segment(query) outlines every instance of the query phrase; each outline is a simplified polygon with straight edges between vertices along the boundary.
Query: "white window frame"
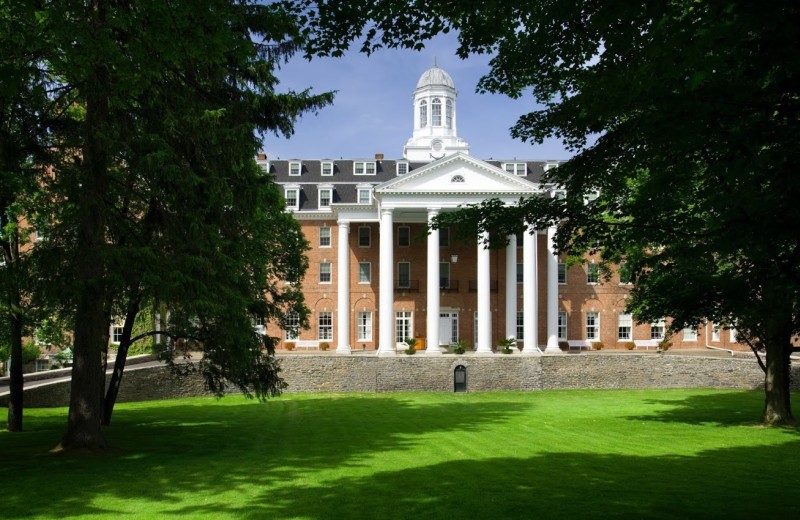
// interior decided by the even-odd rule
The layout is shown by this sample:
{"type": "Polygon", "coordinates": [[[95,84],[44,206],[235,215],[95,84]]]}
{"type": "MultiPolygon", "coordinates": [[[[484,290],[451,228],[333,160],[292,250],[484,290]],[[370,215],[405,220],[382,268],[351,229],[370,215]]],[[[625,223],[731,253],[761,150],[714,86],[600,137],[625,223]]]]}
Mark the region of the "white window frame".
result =
{"type": "Polygon", "coordinates": [[[319,227],[319,248],[328,248],[332,247],[332,228],[326,225],[324,225],[319,227]]]}
{"type": "Polygon", "coordinates": [[[396,173],[398,176],[407,174],[409,170],[409,163],[406,161],[398,161],[396,164],[396,173]]]}
{"type": "Polygon", "coordinates": [[[410,247],[411,243],[411,239],[410,226],[400,225],[397,229],[397,247],[410,247]]]}
{"type": "Polygon", "coordinates": [[[618,333],[617,337],[618,341],[632,341],[633,321],[632,314],[628,313],[618,313],[618,333]]]}
{"type": "Polygon", "coordinates": [[[284,190],[284,197],[286,204],[286,209],[290,211],[299,211],[300,195],[301,188],[297,187],[286,187],[284,190]],[[295,202],[292,206],[290,203],[290,193],[294,192],[294,200],[295,202]]]}
{"type": "Polygon", "coordinates": [[[269,161],[258,161],[259,168],[260,168],[263,173],[268,174],[270,170],[270,166],[269,161]]]}
{"type": "Polygon", "coordinates": [[[436,97],[431,100],[431,127],[442,127],[442,103],[440,98],[436,97]]]}
{"type": "Polygon", "coordinates": [[[331,209],[330,205],[332,204],[333,194],[333,187],[318,187],[318,209],[323,210],[329,210],[331,209]],[[323,194],[327,194],[327,204],[323,205],[323,194]]]}
{"type": "Polygon", "coordinates": [[[697,329],[693,327],[685,327],[682,332],[682,340],[686,342],[693,342],[697,341],[697,329]]]}
{"type": "Polygon", "coordinates": [[[558,331],[557,333],[559,341],[567,341],[567,311],[558,311],[558,331]]]}
{"type": "Polygon", "coordinates": [[[396,343],[401,343],[407,338],[413,338],[413,311],[395,311],[395,339],[396,343]]]}
{"type": "Polygon", "coordinates": [[[712,329],[712,341],[718,342],[721,341],[720,338],[720,325],[715,323],[711,323],[712,329]]]}
{"type": "Polygon", "coordinates": [[[318,315],[318,341],[333,341],[333,313],[330,311],[320,311],[318,315]]]}
{"type": "Polygon", "coordinates": [[[367,248],[371,247],[371,226],[359,226],[358,231],[358,246],[363,248],[367,248]],[[366,230],[365,234],[362,230],[366,230]],[[361,240],[365,238],[365,242],[361,240]]]}
{"type": "Polygon", "coordinates": [[[332,284],[332,266],[331,262],[324,261],[319,263],[319,284],[332,284]]]}
{"type": "Polygon", "coordinates": [[[446,97],[445,104],[445,122],[446,128],[453,128],[453,122],[454,108],[452,99],[446,97]]]}
{"type": "Polygon", "coordinates": [[[419,113],[419,127],[424,128],[428,126],[428,108],[426,99],[420,102],[418,113],[419,113]]]}
{"type": "Polygon", "coordinates": [[[263,316],[254,316],[252,321],[253,325],[253,328],[255,332],[261,335],[266,335],[266,328],[265,321],[263,316]]]}
{"type": "Polygon", "coordinates": [[[600,335],[600,313],[595,311],[591,311],[586,313],[585,320],[585,332],[587,341],[599,341],[600,335]]]}
{"type": "Polygon", "coordinates": [[[285,320],[284,337],[285,341],[296,341],[299,339],[300,325],[300,318],[299,313],[295,312],[291,312],[286,315],[285,320]]]}
{"type": "Polygon", "coordinates": [[[399,261],[397,264],[397,285],[398,289],[411,289],[411,263],[407,261],[399,261]],[[407,272],[407,277],[402,277],[401,270],[401,266],[406,266],[407,272]],[[404,278],[406,283],[404,285],[402,282],[404,278]]]}
{"type": "Polygon", "coordinates": [[[358,284],[371,284],[371,262],[358,262],[358,284]]]}
{"type": "Polygon", "coordinates": [[[374,176],[376,173],[376,161],[354,161],[353,166],[353,174],[360,176],[374,176]]]}
{"type": "Polygon", "coordinates": [[[298,161],[289,161],[289,170],[288,175],[294,177],[301,176],[302,172],[302,162],[298,161]]]}
{"type": "Polygon", "coordinates": [[[359,311],[357,315],[357,341],[372,342],[372,311],[359,311]]]}
{"type": "Polygon", "coordinates": [[[321,161],[320,168],[321,175],[326,177],[333,176],[334,168],[334,163],[331,161],[321,161]],[[328,170],[328,173],[325,171],[328,170]]]}
{"type": "MultiPolygon", "coordinates": [[[[120,344],[123,332],[124,324],[116,323],[111,324],[110,339],[111,344],[120,344]]],[[[37,333],[36,338],[36,344],[41,344],[37,333]]]]}
{"type": "Polygon", "coordinates": [[[516,316],[516,339],[519,341],[524,341],[524,311],[517,311],[516,316]]]}
{"type": "Polygon", "coordinates": [[[527,176],[527,164],[523,162],[507,162],[503,164],[503,170],[512,175],[519,176],[527,176]]]}
{"type": "Polygon", "coordinates": [[[655,340],[661,340],[665,339],[665,333],[666,329],[665,324],[665,320],[666,319],[662,318],[650,324],[650,339],[655,340]]]}
{"type": "Polygon", "coordinates": [[[358,196],[357,203],[360,204],[371,204],[372,201],[371,196],[372,188],[357,188],[357,198],[358,196]]]}
{"type": "Polygon", "coordinates": [[[599,264],[592,262],[587,264],[587,275],[586,279],[588,285],[595,285],[599,284],[600,276],[599,264]],[[594,281],[591,280],[594,278],[594,281]]]}
{"type": "Polygon", "coordinates": [[[730,331],[730,342],[733,343],[738,343],[738,336],[737,329],[731,326],[730,331]]]}

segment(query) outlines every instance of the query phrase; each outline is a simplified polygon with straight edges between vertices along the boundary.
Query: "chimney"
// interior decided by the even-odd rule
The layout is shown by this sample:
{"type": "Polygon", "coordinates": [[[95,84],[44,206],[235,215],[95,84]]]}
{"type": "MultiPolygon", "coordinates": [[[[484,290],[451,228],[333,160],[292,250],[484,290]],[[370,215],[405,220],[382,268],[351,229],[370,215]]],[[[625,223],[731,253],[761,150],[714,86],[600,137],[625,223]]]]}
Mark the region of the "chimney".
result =
{"type": "Polygon", "coordinates": [[[384,159],[384,154],[382,153],[376,153],[375,156],[376,161],[380,161],[384,159]]]}
{"type": "Polygon", "coordinates": [[[260,153],[257,155],[257,159],[260,160],[265,160],[267,159],[267,155],[264,153],[260,153]]]}

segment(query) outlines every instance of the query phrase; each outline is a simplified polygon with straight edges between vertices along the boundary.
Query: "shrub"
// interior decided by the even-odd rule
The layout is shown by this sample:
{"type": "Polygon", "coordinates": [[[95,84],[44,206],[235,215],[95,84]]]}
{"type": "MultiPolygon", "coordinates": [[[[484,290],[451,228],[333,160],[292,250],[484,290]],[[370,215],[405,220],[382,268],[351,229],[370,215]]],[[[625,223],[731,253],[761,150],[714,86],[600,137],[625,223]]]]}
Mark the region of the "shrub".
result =
{"type": "Polygon", "coordinates": [[[559,341],[558,344],[559,348],[564,349],[569,349],[569,345],[568,342],[564,341],[559,341]]]}
{"type": "Polygon", "coordinates": [[[507,337],[509,338],[504,338],[499,340],[498,343],[498,347],[503,349],[504,350],[509,349],[516,347],[516,339],[513,337],[507,337]]]}
{"type": "Polygon", "coordinates": [[[512,353],[512,349],[507,347],[501,350],[501,353],[506,354],[510,354],[512,353]]]}
{"type": "Polygon", "coordinates": [[[628,350],[634,350],[636,346],[634,342],[630,341],[629,342],[625,342],[621,345],[628,350]]]}
{"type": "Polygon", "coordinates": [[[668,350],[672,345],[672,343],[664,338],[658,345],[658,349],[664,351],[668,350]]]}
{"type": "Polygon", "coordinates": [[[295,346],[295,343],[293,342],[287,342],[284,344],[284,348],[289,351],[294,350],[295,346]]]}
{"type": "Polygon", "coordinates": [[[34,340],[28,339],[23,342],[22,355],[22,363],[30,363],[36,361],[41,354],[41,350],[38,345],[35,344],[34,340]]]}
{"type": "Polygon", "coordinates": [[[413,338],[407,338],[404,340],[407,345],[408,345],[409,349],[414,349],[417,342],[417,340],[416,339],[412,337],[413,338]]]}
{"type": "Polygon", "coordinates": [[[326,351],[330,348],[330,344],[327,342],[321,342],[319,345],[320,350],[325,351],[326,351]]]}
{"type": "Polygon", "coordinates": [[[468,346],[467,342],[463,339],[459,339],[453,346],[453,352],[456,354],[464,354],[468,346]]]}
{"type": "Polygon", "coordinates": [[[407,355],[414,355],[416,354],[416,350],[412,347],[411,347],[403,351],[407,355]]]}
{"type": "Polygon", "coordinates": [[[602,350],[604,347],[604,343],[600,341],[596,341],[598,342],[592,342],[592,345],[593,349],[598,350],[602,350]]]}

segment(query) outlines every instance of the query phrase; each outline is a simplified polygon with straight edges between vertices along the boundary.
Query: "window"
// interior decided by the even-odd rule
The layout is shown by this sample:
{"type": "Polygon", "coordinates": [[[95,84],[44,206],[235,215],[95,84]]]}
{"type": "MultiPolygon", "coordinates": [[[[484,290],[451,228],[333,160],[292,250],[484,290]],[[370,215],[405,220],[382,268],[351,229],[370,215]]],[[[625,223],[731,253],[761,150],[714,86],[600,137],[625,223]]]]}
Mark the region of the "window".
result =
{"type": "Polygon", "coordinates": [[[451,183],[464,183],[465,181],[464,177],[461,175],[454,175],[451,179],[451,183]]]}
{"type": "Polygon", "coordinates": [[[355,161],[354,164],[354,175],[375,175],[376,169],[376,165],[375,161],[355,161]]]}
{"type": "Polygon", "coordinates": [[[321,262],[319,272],[319,283],[331,283],[332,279],[331,262],[321,262]]]}
{"type": "Polygon", "coordinates": [[[427,127],[427,101],[423,100],[420,104],[419,111],[419,127],[427,127]]]}
{"type": "Polygon", "coordinates": [[[333,340],[333,329],[332,312],[328,311],[320,311],[318,319],[318,339],[321,341],[329,341],[333,340]]]}
{"type": "Polygon", "coordinates": [[[658,321],[651,323],[651,333],[650,338],[656,340],[660,340],[664,339],[665,329],[665,320],[663,319],[658,320],[658,321]]]}
{"type": "Polygon", "coordinates": [[[517,284],[522,284],[524,281],[524,267],[523,263],[517,263],[516,266],[516,280],[517,284]]]}
{"type": "Polygon", "coordinates": [[[620,284],[632,284],[632,274],[630,270],[627,265],[624,261],[619,264],[619,270],[620,284]]]}
{"type": "Polygon", "coordinates": [[[358,341],[372,341],[372,312],[358,312],[357,321],[357,335],[358,341]]]}
{"type": "Polygon", "coordinates": [[[395,337],[396,343],[404,342],[406,338],[413,338],[413,331],[412,312],[408,311],[397,311],[395,315],[395,337]]]}
{"type": "Polygon", "coordinates": [[[410,247],[410,226],[399,226],[397,231],[398,241],[398,247],[410,247]]]}
{"type": "Polygon", "coordinates": [[[730,342],[735,343],[739,342],[738,341],[738,334],[736,329],[731,327],[730,332],[730,342]]]}
{"type": "Polygon", "coordinates": [[[290,162],[289,165],[289,175],[292,176],[300,176],[301,174],[301,162],[290,162]]]}
{"type": "Polygon", "coordinates": [[[332,176],[334,171],[334,163],[329,161],[323,161],[321,164],[321,175],[324,176],[332,176]]]}
{"type": "Polygon", "coordinates": [[[446,128],[453,128],[453,103],[451,99],[446,99],[445,108],[446,106],[445,118],[446,116],[446,128]]]}
{"type": "Polygon", "coordinates": [[[619,313],[618,316],[618,340],[623,341],[630,341],[632,337],[632,328],[633,324],[632,315],[627,313],[619,313]]]}
{"type": "Polygon", "coordinates": [[[436,127],[441,126],[442,122],[441,100],[438,98],[434,98],[431,103],[431,125],[436,127]]]}
{"type": "Polygon", "coordinates": [[[440,262],[440,289],[449,289],[450,285],[450,264],[447,262],[440,262]]]}
{"type": "Polygon", "coordinates": [[[371,204],[371,189],[367,188],[358,188],[358,204],[371,204]]]}
{"type": "Polygon", "coordinates": [[[268,161],[258,162],[260,168],[263,173],[268,174],[270,169],[269,167],[269,163],[268,161]]]}
{"type": "Polygon", "coordinates": [[[402,289],[406,289],[410,288],[411,284],[410,277],[410,262],[398,262],[398,267],[397,282],[398,288],[402,289]]]}
{"type": "Polygon", "coordinates": [[[512,162],[510,163],[503,163],[503,167],[505,171],[513,175],[520,176],[526,176],[527,172],[527,168],[526,163],[522,162],[518,162],[516,163],[512,162]]]}
{"type": "Polygon", "coordinates": [[[600,193],[599,190],[592,190],[588,192],[587,192],[585,196],[584,197],[584,203],[587,204],[594,201],[599,198],[600,193]]]}
{"type": "Polygon", "coordinates": [[[697,341],[697,329],[693,327],[684,328],[682,333],[682,337],[683,341],[697,341]]]}
{"type": "Polygon", "coordinates": [[[479,328],[478,312],[474,310],[473,323],[473,333],[474,331],[473,343],[476,345],[480,344],[479,343],[478,326],[479,328]]]}
{"type": "MultiPolygon", "coordinates": [[[[111,343],[118,344],[121,342],[123,333],[123,324],[113,324],[111,334],[111,343]]],[[[38,336],[37,341],[38,343],[38,336]]]]}
{"type": "Polygon", "coordinates": [[[558,167],[558,163],[546,163],[543,168],[544,171],[546,172],[550,170],[558,167]]]}
{"type": "Polygon", "coordinates": [[[593,341],[599,340],[599,312],[586,312],[586,340],[593,341]]]}
{"type": "Polygon", "coordinates": [[[552,198],[556,200],[562,200],[566,199],[566,190],[553,190],[552,193],[552,198]]]}
{"type": "Polygon", "coordinates": [[[331,228],[327,226],[323,226],[319,228],[319,247],[331,247],[331,228]]]}
{"type": "Polygon", "coordinates": [[[516,340],[524,340],[524,311],[517,311],[516,316],[516,340]]]}
{"type": "Polygon", "coordinates": [[[450,247],[450,239],[449,228],[439,228],[439,247],[450,247]]]}
{"type": "Polygon", "coordinates": [[[523,246],[524,236],[523,232],[518,232],[515,234],[516,238],[516,247],[518,248],[522,248],[523,246]]]}
{"type": "Polygon", "coordinates": [[[558,311],[558,339],[561,341],[567,341],[567,313],[564,311],[558,311]]]}
{"type": "Polygon", "coordinates": [[[371,228],[367,226],[362,226],[358,228],[358,241],[359,247],[371,247],[371,228]]]}
{"type": "Polygon", "coordinates": [[[720,326],[717,324],[713,324],[712,331],[712,341],[720,341],[720,326]]]}
{"type": "Polygon", "coordinates": [[[371,281],[371,263],[367,262],[359,262],[358,268],[359,278],[359,283],[364,284],[369,284],[371,281]]]}
{"type": "Polygon", "coordinates": [[[286,315],[284,322],[284,337],[286,341],[295,341],[299,339],[300,322],[300,318],[299,313],[291,312],[286,315]]]}
{"type": "Polygon", "coordinates": [[[265,323],[263,316],[255,316],[252,321],[255,332],[262,335],[266,334],[266,330],[265,323]]]}
{"type": "Polygon", "coordinates": [[[408,173],[408,163],[404,161],[398,161],[396,165],[396,171],[397,175],[403,175],[407,173],[408,173]]]}
{"type": "Polygon", "coordinates": [[[587,265],[587,284],[597,284],[599,281],[599,264],[591,263],[587,265]]]}
{"type": "Polygon", "coordinates": [[[320,188],[318,193],[319,195],[319,209],[330,209],[330,205],[332,200],[332,194],[333,188],[320,188]]]}
{"type": "Polygon", "coordinates": [[[299,188],[286,188],[285,190],[286,210],[299,210],[299,188]]]}
{"type": "Polygon", "coordinates": [[[568,282],[566,281],[567,275],[566,264],[564,263],[558,263],[558,284],[565,284],[568,282]]]}

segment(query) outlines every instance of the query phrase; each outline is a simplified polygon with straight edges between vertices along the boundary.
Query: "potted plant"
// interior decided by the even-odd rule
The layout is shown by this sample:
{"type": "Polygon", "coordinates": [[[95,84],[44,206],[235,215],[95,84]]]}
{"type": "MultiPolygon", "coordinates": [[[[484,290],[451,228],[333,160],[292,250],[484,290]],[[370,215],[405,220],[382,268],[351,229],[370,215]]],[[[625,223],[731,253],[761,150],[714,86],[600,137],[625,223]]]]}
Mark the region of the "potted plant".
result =
{"type": "Polygon", "coordinates": [[[671,348],[672,344],[671,342],[665,339],[661,341],[660,341],[657,348],[657,351],[661,353],[662,352],[666,351],[670,348],[671,348]]]}
{"type": "Polygon", "coordinates": [[[294,350],[295,347],[295,343],[293,342],[286,342],[285,344],[284,342],[284,347],[287,351],[291,351],[294,350]]]}
{"type": "Polygon", "coordinates": [[[595,341],[597,342],[592,342],[592,348],[596,350],[602,350],[604,347],[604,343],[600,341],[595,341]]]}
{"type": "Polygon", "coordinates": [[[636,346],[634,342],[632,341],[628,341],[630,342],[625,342],[621,345],[628,350],[634,350],[636,346]]]}
{"type": "Polygon", "coordinates": [[[320,350],[325,351],[326,351],[330,348],[330,344],[327,342],[321,342],[319,345],[320,350]]]}
{"type": "Polygon", "coordinates": [[[516,339],[513,337],[507,337],[509,338],[504,338],[498,341],[498,346],[503,354],[512,354],[512,348],[516,347],[516,339]]]}
{"type": "Polygon", "coordinates": [[[468,346],[467,342],[463,339],[459,339],[452,347],[453,353],[461,355],[462,354],[464,354],[468,346]]]}

